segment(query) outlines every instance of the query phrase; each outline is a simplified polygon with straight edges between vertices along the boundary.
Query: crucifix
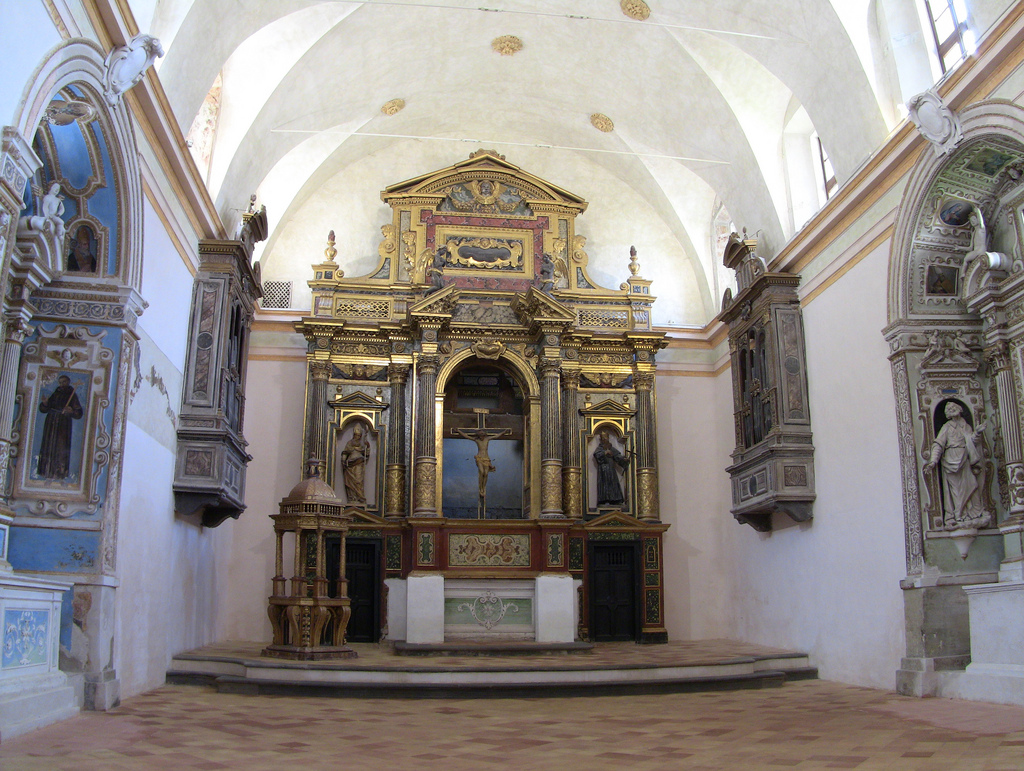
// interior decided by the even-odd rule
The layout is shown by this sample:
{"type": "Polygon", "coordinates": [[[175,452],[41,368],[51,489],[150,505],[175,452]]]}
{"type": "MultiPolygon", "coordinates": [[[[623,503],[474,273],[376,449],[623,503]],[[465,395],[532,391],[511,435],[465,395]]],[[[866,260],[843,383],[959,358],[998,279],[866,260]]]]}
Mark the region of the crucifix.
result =
{"type": "Polygon", "coordinates": [[[511,429],[485,429],[485,417],[490,411],[484,408],[474,408],[473,412],[477,415],[477,427],[471,430],[456,428],[451,429],[452,434],[472,441],[476,443],[478,451],[474,457],[478,470],[479,508],[479,518],[486,518],[486,486],[489,473],[496,470],[488,454],[488,445],[490,440],[511,434],[511,429]]]}

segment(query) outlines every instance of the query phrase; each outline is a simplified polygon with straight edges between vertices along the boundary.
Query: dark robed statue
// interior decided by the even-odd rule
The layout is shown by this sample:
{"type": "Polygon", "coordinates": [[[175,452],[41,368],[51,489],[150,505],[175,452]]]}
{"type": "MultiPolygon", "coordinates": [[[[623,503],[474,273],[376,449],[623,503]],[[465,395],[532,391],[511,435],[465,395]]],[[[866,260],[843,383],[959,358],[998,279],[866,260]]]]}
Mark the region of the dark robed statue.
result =
{"type": "Polygon", "coordinates": [[[58,379],[58,386],[49,397],[40,403],[39,411],[45,414],[42,439],[38,460],[37,473],[41,478],[61,480],[68,478],[69,472],[72,437],[72,421],[83,417],[83,409],[68,376],[62,374],[58,379]]]}
{"type": "Polygon", "coordinates": [[[622,488],[618,478],[618,468],[625,469],[630,461],[616,448],[611,443],[607,431],[601,431],[599,443],[593,454],[593,458],[597,467],[597,506],[615,505],[620,506],[624,503],[624,498],[622,488]]]}

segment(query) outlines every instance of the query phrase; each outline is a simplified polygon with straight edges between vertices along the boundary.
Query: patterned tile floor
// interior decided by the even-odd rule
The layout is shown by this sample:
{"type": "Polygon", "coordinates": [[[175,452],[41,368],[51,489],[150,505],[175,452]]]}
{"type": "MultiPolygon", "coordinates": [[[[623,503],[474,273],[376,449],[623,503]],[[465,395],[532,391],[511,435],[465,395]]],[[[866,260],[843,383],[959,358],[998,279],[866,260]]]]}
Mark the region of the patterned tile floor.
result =
{"type": "Polygon", "coordinates": [[[622,697],[462,700],[404,700],[256,697],[223,694],[201,686],[167,686],[132,698],[110,713],[89,713],[0,744],[0,767],[5,771],[117,771],[124,769],[221,769],[321,771],[354,768],[407,770],[444,769],[531,771],[535,769],[684,769],[691,771],[710,769],[919,769],[923,771],[1024,770],[1024,708],[935,699],[920,700],[822,681],[804,681],[766,690],[622,697]]]}

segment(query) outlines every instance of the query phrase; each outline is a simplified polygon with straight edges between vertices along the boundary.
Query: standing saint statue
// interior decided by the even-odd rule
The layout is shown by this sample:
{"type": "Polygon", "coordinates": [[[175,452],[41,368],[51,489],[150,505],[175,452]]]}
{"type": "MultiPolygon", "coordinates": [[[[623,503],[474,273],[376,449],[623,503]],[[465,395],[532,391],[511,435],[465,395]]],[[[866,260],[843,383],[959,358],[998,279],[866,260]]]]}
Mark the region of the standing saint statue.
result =
{"type": "Polygon", "coordinates": [[[624,497],[621,485],[618,478],[618,468],[625,469],[630,461],[616,448],[612,445],[607,431],[601,431],[599,443],[593,454],[593,458],[597,467],[597,506],[621,506],[624,502],[624,497]]]}
{"type": "Polygon", "coordinates": [[[979,440],[984,424],[973,429],[963,416],[960,405],[950,400],[945,407],[946,421],[941,428],[931,448],[924,470],[930,472],[940,466],[943,497],[943,520],[947,529],[956,529],[962,527],[981,527],[990,523],[991,516],[984,506],[978,480],[984,459],[979,440]]]}
{"type": "Polygon", "coordinates": [[[61,374],[58,378],[58,384],[50,396],[40,403],[39,411],[45,414],[42,437],[37,466],[37,476],[47,479],[64,480],[69,476],[73,421],[82,418],[84,411],[69,377],[61,374]]]}
{"type": "Polygon", "coordinates": [[[369,442],[362,425],[358,423],[354,426],[352,436],[345,446],[341,454],[341,461],[347,503],[352,504],[365,504],[365,467],[370,451],[369,442]]]}

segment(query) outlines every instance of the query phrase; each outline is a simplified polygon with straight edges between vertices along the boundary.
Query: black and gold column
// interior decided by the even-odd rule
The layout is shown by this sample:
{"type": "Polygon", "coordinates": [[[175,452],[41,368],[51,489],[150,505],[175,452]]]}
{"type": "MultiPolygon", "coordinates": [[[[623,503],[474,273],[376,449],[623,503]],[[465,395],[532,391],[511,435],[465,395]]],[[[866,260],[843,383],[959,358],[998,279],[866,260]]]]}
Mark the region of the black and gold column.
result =
{"type": "Polygon", "coordinates": [[[327,427],[330,417],[328,403],[328,382],[332,369],[332,363],[326,360],[310,360],[308,365],[309,375],[309,412],[307,416],[307,434],[305,456],[326,462],[327,442],[327,427]]]}
{"type": "Polygon", "coordinates": [[[636,482],[637,486],[637,517],[643,521],[654,522],[660,521],[659,506],[657,464],[656,450],[657,446],[654,403],[654,371],[636,371],[634,376],[637,404],[637,430],[638,434],[636,482]]]}
{"type": "Polygon", "coordinates": [[[436,482],[437,466],[435,426],[435,399],[437,371],[439,366],[439,358],[436,354],[421,355],[417,364],[417,392],[415,421],[414,516],[421,517],[438,516],[436,501],[436,482]]]}
{"type": "Polygon", "coordinates": [[[578,407],[578,399],[580,376],[579,368],[562,370],[562,455],[563,461],[562,476],[563,514],[570,519],[581,519],[583,515],[582,463],[582,445],[579,438],[582,430],[581,418],[578,407]]]}
{"type": "Polygon", "coordinates": [[[405,392],[409,369],[408,364],[391,364],[388,372],[391,389],[391,409],[388,426],[388,442],[385,477],[385,516],[389,518],[398,518],[406,515],[406,490],[407,456],[405,438],[405,392]]]}
{"type": "Polygon", "coordinates": [[[562,444],[560,410],[560,375],[561,359],[544,358],[540,363],[541,381],[541,467],[542,479],[541,518],[558,518],[563,516],[562,503],[562,444]]]}

